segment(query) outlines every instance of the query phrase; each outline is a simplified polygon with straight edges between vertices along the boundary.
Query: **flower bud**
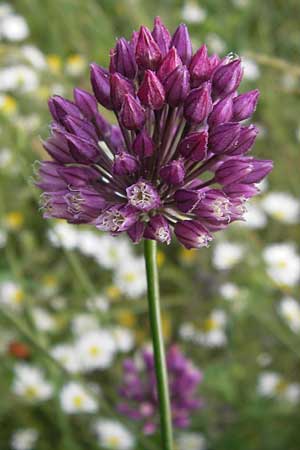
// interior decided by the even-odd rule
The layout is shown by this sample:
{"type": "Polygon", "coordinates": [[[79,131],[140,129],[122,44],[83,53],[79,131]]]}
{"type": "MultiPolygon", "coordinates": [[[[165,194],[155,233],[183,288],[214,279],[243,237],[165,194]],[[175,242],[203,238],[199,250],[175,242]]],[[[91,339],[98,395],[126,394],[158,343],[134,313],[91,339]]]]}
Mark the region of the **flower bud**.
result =
{"type": "Polygon", "coordinates": [[[115,74],[112,74],[110,79],[111,91],[111,98],[113,106],[118,112],[121,108],[124,98],[125,95],[128,94],[134,95],[134,87],[132,83],[128,80],[118,73],[113,73],[115,74]]]}
{"type": "Polygon", "coordinates": [[[249,184],[258,183],[272,170],[273,166],[273,161],[269,160],[260,160],[253,158],[247,158],[247,159],[251,165],[252,170],[242,179],[242,183],[249,184]]]}
{"type": "Polygon", "coordinates": [[[167,103],[173,107],[176,107],[185,100],[189,92],[190,88],[190,77],[188,69],[184,66],[179,66],[171,73],[168,76],[164,81],[164,85],[166,93],[166,97],[167,103]]]}
{"type": "Polygon", "coordinates": [[[135,59],[133,50],[131,45],[125,38],[121,38],[117,40],[115,48],[111,50],[110,55],[110,73],[118,72],[128,79],[134,79],[136,75],[137,71],[137,67],[135,59]]]}
{"type": "Polygon", "coordinates": [[[155,240],[162,243],[170,244],[171,240],[171,231],[170,226],[167,220],[161,215],[154,215],[150,220],[147,225],[145,229],[144,236],[146,239],[150,239],[155,240]]]}
{"type": "Polygon", "coordinates": [[[120,114],[121,121],[125,128],[132,130],[141,129],[145,122],[146,118],[144,110],[138,101],[130,94],[126,94],[123,102],[120,114]]]}
{"type": "Polygon", "coordinates": [[[259,190],[255,185],[249,184],[241,184],[236,183],[225,186],[224,186],[223,190],[225,194],[229,196],[231,198],[236,198],[234,197],[248,199],[256,195],[259,191],[259,190]]]}
{"type": "Polygon", "coordinates": [[[243,70],[241,64],[241,59],[237,59],[225,65],[221,65],[221,66],[217,68],[213,76],[212,83],[212,90],[214,98],[220,97],[222,98],[236,90],[241,82],[243,70]]]}
{"type": "Polygon", "coordinates": [[[185,172],[183,160],[179,159],[180,160],[174,160],[167,164],[162,167],[159,172],[160,177],[167,183],[172,185],[176,185],[182,183],[184,179],[185,175],[185,172]]]}
{"type": "Polygon", "coordinates": [[[163,86],[153,71],[149,70],[146,70],[144,76],[142,83],[138,92],[138,96],[140,99],[142,104],[147,107],[151,108],[153,110],[157,110],[161,109],[164,103],[165,99],[165,91],[163,86]]]}
{"type": "MultiPolygon", "coordinates": [[[[127,231],[127,233],[130,238],[134,244],[137,244],[142,240],[146,224],[144,222],[138,221],[132,225],[127,231]]],[[[126,367],[127,372],[131,369],[132,371],[132,365],[130,369],[129,365],[128,363],[126,367]]]]}
{"type": "Polygon", "coordinates": [[[229,122],[219,125],[213,129],[209,136],[209,148],[213,153],[218,154],[224,153],[232,148],[237,144],[240,132],[240,124],[236,123],[229,122]]]}
{"type": "Polygon", "coordinates": [[[165,26],[160,18],[161,17],[156,17],[154,21],[154,29],[153,27],[152,35],[158,46],[161,52],[162,57],[163,57],[168,53],[170,45],[171,40],[171,36],[168,30],[165,26]]]}
{"type": "Polygon", "coordinates": [[[78,135],[80,137],[87,139],[98,140],[98,136],[94,125],[89,121],[88,120],[73,116],[65,116],[63,120],[64,127],[65,127],[68,132],[78,135]]]}
{"type": "Polygon", "coordinates": [[[54,120],[55,120],[60,123],[61,123],[65,116],[69,115],[77,117],[81,117],[81,113],[79,108],[72,102],[60,96],[56,95],[52,97],[51,97],[48,102],[50,112],[54,120]]]}
{"type": "Polygon", "coordinates": [[[71,155],[73,156],[75,160],[81,163],[87,163],[91,162],[96,163],[100,159],[100,153],[98,147],[90,140],[84,139],[72,134],[65,134],[69,147],[71,155]]]}
{"type": "Polygon", "coordinates": [[[110,75],[108,71],[94,63],[90,65],[90,70],[91,82],[94,94],[98,102],[103,106],[108,109],[114,109],[111,102],[110,87],[110,75]]]}
{"type": "Polygon", "coordinates": [[[199,132],[194,132],[187,135],[179,144],[179,153],[183,156],[188,160],[195,161],[202,161],[206,157],[207,149],[208,135],[207,131],[201,131],[199,132]]]}
{"type": "Polygon", "coordinates": [[[95,169],[91,167],[87,166],[83,166],[79,167],[75,166],[71,166],[69,167],[61,167],[58,172],[62,178],[68,185],[75,186],[81,186],[85,187],[89,183],[99,179],[99,172],[95,169]]]}
{"type": "Polygon", "coordinates": [[[177,238],[187,249],[196,248],[207,247],[209,243],[213,238],[205,227],[201,225],[200,221],[194,220],[184,220],[186,221],[177,222],[174,228],[174,231],[177,238]]]}
{"type": "Polygon", "coordinates": [[[197,207],[199,203],[205,195],[204,191],[199,190],[189,189],[181,189],[177,190],[174,196],[176,203],[177,206],[179,210],[185,213],[190,213],[197,207]]]}
{"type": "Polygon", "coordinates": [[[136,136],[136,137],[134,141],[133,142],[132,147],[136,155],[137,155],[141,158],[148,157],[152,156],[154,149],[154,144],[152,139],[147,133],[144,129],[136,136]]]}
{"type": "Polygon", "coordinates": [[[206,45],[203,45],[194,55],[191,61],[189,68],[190,73],[192,81],[195,81],[198,85],[205,81],[209,80],[211,73],[211,69],[210,62],[208,57],[206,45]]]}
{"type": "Polygon", "coordinates": [[[188,121],[199,124],[204,121],[212,109],[211,89],[211,85],[208,81],[201,86],[201,87],[191,90],[184,104],[184,116],[186,119],[188,121]]]}
{"type": "Polygon", "coordinates": [[[226,185],[236,183],[240,181],[244,182],[244,178],[250,173],[252,172],[253,168],[251,163],[248,158],[234,157],[227,160],[220,164],[215,173],[215,181],[223,185],[226,185]]]}
{"type": "Polygon", "coordinates": [[[156,70],[161,60],[161,52],[159,47],[148,28],[142,26],[140,29],[136,45],[136,49],[135,54],[137,63],[140,69],[147,69],[156,70]]]}
{"type": "Polygon", "coordinates": [[[139,167],[139,163],[135,157],[125,152],[120,152],[115,155],[115,157],[113,165],[113,173],[117,175],[125,175],[133,173],[135,173],[139,167]]]}
{"type": "Polygon", "coordinates": [[[233,99],[233,114],[232,121],[241,121],[249,118],[255,111],[259,96],[259,91],[258,89],[239,95],[233,99]]]}
{"type": "Polygon", "coordinates": [[[181,24],[176,30],[172,38],[171,44],[171,48],[172,46],[176,47],[176,48],[181,59],[183,63],[184,64],[188,66],[191,60],[192,54],[192,45],[187,27],[185,24],[181,24]]]}
{"type": "Polygon", "coordinates": [[[92,120],[98,112],[98,106],[95,97],[86,91],[75,87],[74,92],[74,99],[76,104],[83,114],[88,120],[92,120]]]}
{"type": "Polygon", "coordinates": [[[228,155],[232,155],[232,156],[244,154],[252,147],[257,136],[259,131],[257,127],[255,125],[251,125],[246,127],[241,127],[240,133],[238,139],[238,140],[235,146],[227,152],[228,155]]]}
{"type": "Polygon", "coordinates": [[[208,119],[208,123],[211,128],[223,123],[227,122],[231,119],[232,115],[233,107],[232,97],[230,95],[219,101],[216,105],[214,105],[213,109],[208,119]]]}
{"type": "Polygon", "coordinates": [[[161,64],[157,73],[158,78],[163,82],[178,66],[182,65],[182,62],[179,56],[175,47],[172,47],[167,54],[163,60],[161,64]]]}
{"type": "Polygon", "coordinates": [[[74,163],[75,161],[73,157],[70,152],[69,148],[68,143],[63,133],[56,132],[45,141],[43,141],[43,147],[54,160],[59,163],[64,164],[70,163],[74,163]]]}

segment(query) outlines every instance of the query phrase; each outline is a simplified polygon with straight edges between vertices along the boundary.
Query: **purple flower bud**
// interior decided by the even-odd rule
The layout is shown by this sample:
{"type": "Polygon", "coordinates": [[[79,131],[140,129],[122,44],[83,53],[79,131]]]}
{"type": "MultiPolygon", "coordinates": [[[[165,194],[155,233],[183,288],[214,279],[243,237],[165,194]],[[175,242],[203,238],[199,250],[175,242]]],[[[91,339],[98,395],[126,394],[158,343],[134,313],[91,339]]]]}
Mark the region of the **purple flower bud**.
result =
{"type": "Polygon", "coordinates": [[[113,165],[113,173],[117,175],[124,175],[128,174],[135,173],[139,167],[139,163],[135,157],[125,152],[120,152],[115,155],[115,157],[113,165]]]}
{"type": "Polygon", "coordinates": [[[238,184],[234,183],[226,186],[224,186],[223,190],[227,196],[228,195],[231,199],[236,197],[241,198],[248,199],[256,195],[259,191],[259,190],[255,185],[247,184],[238,184]]]}
{"type": "Polygon", "coordinates": [[[168,244],[169,245],[171,241],[171,231],[170,226],[167,220],[161,215],[154,215],[150,220],[147,225],[144,234],[145,239],[150,239],[155,240],[159,242],[168,244]]]}
{"type": "Polygon", "coordinates": [[[64,134],[56,132],[45,141],[43,141],[43,147],[54,160],[61,164],[74,163],[75,161],[73,157],[70,153],[69,147],[66,139],[64,134]]]}
{"type": "Polygon", "coordinates": [[[118,111],[121,109],[124,98],[125,95],[128,94],[135,95],[134,87],[131,81],[128,80],[118,73],[113,73],[115,74],[112,74],[110,79],[111,91],[111,97],[112,103],[115,109],[118,111]]]}
{"type": "Polygon", "coordinates": [[[122,205],[118,206],[114,206],[110,207],[103,211],[95,221],[95,224],[97,228],[103,231],[109,231],[112,233],[118,233],[123,231],[127,231],[138,219],[138,215],[136,211],[131,207],[126,205],[122,205]]]}
{"type": "Polygon", "coordinates": [[[173,107],[176,107],[185,100],[189,92],[190,88],[190,77],[188,69],[184,66],[180,65],[171,73],[170,73],[164,81],[164,85],[166,93],[166,97],[167,103],[173,107]]]}
{"type": "Polygon", "coordinates": [[[110,73],[118,72],[125,77],[130,79],[134,79],[136,75],[137,71],[137,67],[135,59],[133,50],[131,45],[125,38],[121,38],[117,40],[115,48],[111,50],[110,55],[110,73]]]}
{"type": "Polygon", "coordinates": [[[111,147],[117,151],[124,148],[124,140],[122,132],[119,126],[115,125],[114,124],[111,128],[110,137],[110,139],[109,139],[111,147]]]}
{"type": "Polygon", "coordinates": [[[60,176],[60,170],[65,167],[55,162],[50,161],[40,162],[37,173],[38,177],[38,181],[35,183],[37,187],[44,191],[49,192],[54,192],[66,189],[67,183],[60,176]]]}
{"type": "Polygon", "coordinates": [[[175,193],[174,197],[176,202],[176,204],[179,210],[185,213],[190,213],[197,207],[199,203],[205,195],[204,191],[199,190],[187,189],[180,189],[175,192],[175,193]]]}
{"type": "Polygon", "coordinates": [[[110,75],[108,71],[94,63],[90,64],[90,70],[91,82],[94,94],[98,102],[103,106],[108,109],[113,109],[110,92],[110,75]]]}
{"type": "Polygon", "coordinates": [[[208,123],[210,127],[211,128],[216,127],[216,126],[229,121],[232,117],[233,107],[233,103],[231,95],[229,95],[214,105],[213,109],[208,119],[208,123]]]}
{"type": "Polygon", "coordinates": [[[206,131],[202,131],[198,132],[189,133],[179,144],[179,153],[183,156],[188,160],[195,161],[202,161],[206,156],[207,152],[208,132],[206,131]]]}
{"type": "Polygon", "coordinates": [[[190,73],[192,81],[195,81],[198,85],[203,82],[209,80],[211,73],[211,67],[207,52],[207,48],[206,45],[202,45],[202,46],[194,55],[191,61],[189,68],[190,73]]]}
{"type": "Polygon", "coordinates": [[[200,222],[196,220],[185,220],[183,221],[177,222],[174,228],[174,231],[177,238],[187,249],[195,248],[208,247],[209,242],[213,239],[208,230],[203,226],[202,226],[200,222]]]}
{"type": "Polygon", "coordinates": [[[155,41],[150,31],[147,27],[142,26],[140,29],[136,46],[135,54],[137,63],[140,69],[147,69],[156,70],[161,60],[162,55],[160,49],[158,45],[155,41]]]}
{"type": "Polygon", "coordinates": [[[98,108],[97,103],[95,97],[86,91],[75,87],[74,92],[74,99],[76,104],[81,111],[88,120],[92,120],[98,112],[98,108]]]}
{"type": "Polygon", "coordinates": [[[81,113],[79,108],[72,102],[60,96],[56,95],[56,96],[51,97],[48,102],[49,108],[50,111],[52,116],[57,122],[61,123],[61,122],[67,114],[68,115],[74,116],[81,117],[81,113]]]}
{"type": "Polygon", "coordinates": [[[260,94],[258,89],[239,95],[233,99],[233,114],[232,121],[241,121],[249,118],[255,111],[258,100],[260,94]]]}
{"type": "Polygon", "coordinates": [[[207,189],[204,197],[196,208],[195,207],[194,213],[200,218],[206,219],[210,221],[217,222],[221,221],[224,222],[229,223],[231,218],[231,204],[227,196],[219,189],[207,189]]]}
{"type": "Polygon", "coordinates": [[[178,66],[182,65],[182,62],[175,47],[172,47],[167,54],[163,60],[161,64],[157,73],[158,78],[163,82],[178,66]]]}
{"type": "Polygon", "coordinates": [[[99,177],[99,172],[95,169],[91,167],[87,166],[75,167],[74,165],[69,167],[63,167],[57,170],[61,177],[68,185],[75,186],[85,186],[91,182],[96,181],[99,177]]]}
{"type": "Polygon", "coordinates": [[[143,80],[138,92],[138,97],[140,98],[141,102],[144,106],[148,107],[154,110],[158,110],[162,108],[165,100],[165,91],[163,86],[153,71],[147,69],[144,74],[143,80]]]}
{"type": "Polygon", "coordinates": [[[65,198],[65,194],[69,191],[64,190],[60,191],[43,192],[40,198],[41,208],[43,212],[43,217],[47,219],[52,218],[64,219],[71,222],[75,222],[73,217],[72,212],[69,211],[69,207],[67,202],[65,198]]]}
{"type": "Polygon", "coordinates": [[[215,173],[215,181],[223,185],[226,185],[236,183],[245,178],[248,174],[252,172],[253,168],[248,158],[237,157],[233,157],[224,161],[217,169],[215,173]]]}
{"type": "Polygon", "coordinates": [[[150,183],[143,180],[141,180],[136,183],[130,186],[126,190],[127,196],[129,204],[138,210],[143,211],[149,211],[158,207],[161,203],[159,195],[156,189],[150,183]]]}
{"type": "Polygon", "coordinates": [[[152,139],[147,133],[144,129],[136,136],[136,137],[134,141],[133,142],[132,147],[136,155],[137,155],[141,158],[148,157],[152,156],[154,149],[154,144],[152,139]]]}
{"type": "Polygon", "coordinates": [[[171,40],[171,36],[168,30],[165,26],[160,18],[161,17],[156,17],[154,21],[154,27],[152,33],[152,35],[158,45],[159,49],[160,47],[161,54],[163,57],[168,53],[170,45],[171,40]]]}
{"type": "Polygon", "coordinates": [[[214,98],[218,97],[222,98],[236,90],[241,82],[243,70],[241,64],[241,59],[237,59],[225,65],[220,65],[216,70],[213,76],[212,83],[212,90],[214,98]]]}
{"type": "Polygon", "coordinates": [[[265,178],[268,173],[272,170],[273,166],[273,161],[269,160],[260,160],[252,158],[247,158],[247,159],[251,165],[252,169],[250,173],[249,173],[242,179],[242,183],[249,184],[255,183],[259,183],[264,178],[265,178]]]}
{"type": "Polygon", "coordinates": [[[172,38],[171,44],[171,48],[173,46],[177,48],[178,54],[180,57],[183,63],[184,64],[188,66],[191,60],[192,54],[192,45],[187,27],[185,24],[180,24],[182,25],[179,25],[174,34],[172,38]]]}
{"type": "Polygon", "coordinates": [[[69,133],[75,134],[80,137],[87,139],[91,139],[97,142],[98,140],[98,136],[95,128],[93,124],[89,121],[88,120],[73,116],[65,116],[63,122],[66,129],[69,133]]]}
{"type": "Polygon", "coordinates": [[[81,163],[87,163],[91,162],[96,163],[100,158],[100,152],[98,148],[92,141],[78,137],[78,136],[70,134],[66,134],[66,138],[68,142],[71,153],[75,160],[81,163]]]}
{"type": "Polygon", "coordinates": [[[241,127],[241,128],[238,140],[236,145],[226,153],[229,155],[233,155],[232,156],[244,154],[252,147],[257,136],[259,132],[258,128],[254,125],[252,125],[245,127],[241,127]]]}
{"type": "Polygon", "coordinates": [[[220,61],[221,61],[219,56],[215,54],[214,54],[210,56],[209,59],[211,71],[212,74],[216,68],[217,68],[220,63],[220,61]]]}
{"type": "MultiPolygon", "coordinates": [[[[138,244],[142,239],[144,234],[145,226],[146,226],[145,222],[138,221],[130,227],[127,231],[127,233],[130,238],[134,244],[138,244]]],[[[126,368],[127,373],[129,369],[128,367],[127,367],[126,368]]]]}
{"type": "Polygon", "coordinates": [[[212,130],[209,136],[209,149],[215,154],[219,154],[223,153],[232,148],[237,144],[240,132],[240,124],[236,123],[229,122],[219,125],[212,130]]]}
{"type": "Polygon", "coordinates": [[[120,114],[121,121],[125,128],[132,130],[141,129],[144,124],[146,119],[144,110],[138,101],[130,94],[126,94],[123,103],[120,114]]]}
{"type": "Polygon", "coordinates": [[[211,85],[208,81],[200,87],[196,89],[191,90],[184,104],[184,115],[187,121],[200,124],[202,123],[211,111],[212,109],[211,89],[211,85]]]}
{"type": "Polygon", "coordinates": [[[185,176],[185,172],[183,160],[179,159],[178,160],[174,160],[165,165],[160,169],[159,174],[162,179],[167,183],[173,185],[177,185],[183,182],[185,176]]]}

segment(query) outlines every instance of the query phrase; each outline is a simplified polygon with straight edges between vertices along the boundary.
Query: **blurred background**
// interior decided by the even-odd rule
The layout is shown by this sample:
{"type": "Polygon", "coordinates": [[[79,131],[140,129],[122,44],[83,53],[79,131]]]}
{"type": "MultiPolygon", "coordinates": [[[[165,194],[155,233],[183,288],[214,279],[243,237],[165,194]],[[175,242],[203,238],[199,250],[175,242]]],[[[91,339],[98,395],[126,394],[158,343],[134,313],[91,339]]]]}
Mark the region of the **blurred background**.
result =
{"type": "Polygon", "coordinates": [[[165,338],[168,344],[177,343],[185,354],[204,374],[198,391],[204,405],[195,413],[188,429],[176,432],[177,450],[298,450],[300,446],[300,304],[299,291],[300,269],[299,243],[300,235],[299,169],[300,165],[300,4],[298,0],[213,0],[193,1],[151,0],[17,0],[0,3],[0,357],[0,448],[17,450],[158,449],[158,436],[141,436],[141,425],[120,416],[117,411],[118,387],[122,382],[122,361],[129,355],[136,355],[149,341],[143,265],[140,246],[134,247],[125,239],[116,240],[91,229],[42,219],[39,209],[39,193],[34,186],[36,161],[45,157],[40,140],[48,135],[50,117],[47,108],[47,100],[53,93],[71,98],[74,85],[89,90],[89,61],[107,66],[109,51],[117,37],[127,37],[142,24],[152,27],[153,18],[159,14],[172,32],[181,21],[188,24],[195,49],[206,41],[210,52],[224,55],[232,52],[242,56],[245,74],[241,91],[260,88],[261,98],[253,120],[261,131],[254,150],[257,157],[275,159],[275,168],[267,182],[260,186],[262,193],[249,207],[246,223],[233,225],[228,231],[221,233],[208,250],[187,251],[175,244],[160,247],[158,257],[160,270],[165,338]],[[94,337],[103,336],[101,346],[94,337]]]}

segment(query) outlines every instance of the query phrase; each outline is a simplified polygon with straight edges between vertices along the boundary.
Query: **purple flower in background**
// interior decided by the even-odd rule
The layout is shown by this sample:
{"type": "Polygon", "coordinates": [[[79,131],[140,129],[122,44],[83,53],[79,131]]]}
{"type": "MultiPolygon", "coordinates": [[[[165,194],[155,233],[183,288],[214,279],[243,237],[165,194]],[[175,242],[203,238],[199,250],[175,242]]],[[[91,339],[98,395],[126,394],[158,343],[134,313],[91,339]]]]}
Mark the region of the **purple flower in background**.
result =
{"type": "Polygon", "coordinates": [[[87,223],[116,235],[125,231],[135,244],[144,237],[169,244],[173,233],[186,248],[199,248],[207,245],[213,238],[213,233],[226,227],[233,221],[243,219],[246,201],[258,192],[254,186],[272,170],[271,160],[259,160],[248,155],[258,133],[254,125],[239,123],[251,116],[255,110],[259,95],[258,89],[239,95],[237,91],[243,76],[240,58],[227,57],[221,59],[214,55],[209,56],[205,44],[193,54],[187,26],[181,24],[172,36],[159,18],[156,17],[153,32],[144,26],[128,41],[124,38],[118,39],[115,48],[111,50],[109,70],[91,63],[91,81],[94,94],[75,88],[73,102],[56,95],[49,100],[49,108],[52,116],[51,135],[44,143],[44,147],[53,160],[41,162],[37,185],[43,192],[41,200],[45,218],[63,218],[71,223],[87,223]],[[110,124],[99,111],[99,104],[115,114],[115,124],[110,124]]]}
{"type": "MultiPolygon", "coordinates": [[[[140,421],[143,423],[143,430],[145,434],[151,434],[156,431],[158,424],[158,403],[154,363],[154,359],[152,351],[147,349],[142,352],[141,357],[141,361],[136,361],[132,359],[126,359],[123,364],[124,375],[123,376],[123,383],[120,389],[120,395],[123,400],[118,404],[118,411],[133,420],[140,421]]],[[[191,413],[203,406],[203,401],[198,397],[197,392],[199,385],[202,380],[202,375],[201,371],[194,367],[191,361],[187,359],[176,345],[172,345],[167,353],[167,363],[173,424],[178,428],[185,428],[189,426],[191,413]]]]}

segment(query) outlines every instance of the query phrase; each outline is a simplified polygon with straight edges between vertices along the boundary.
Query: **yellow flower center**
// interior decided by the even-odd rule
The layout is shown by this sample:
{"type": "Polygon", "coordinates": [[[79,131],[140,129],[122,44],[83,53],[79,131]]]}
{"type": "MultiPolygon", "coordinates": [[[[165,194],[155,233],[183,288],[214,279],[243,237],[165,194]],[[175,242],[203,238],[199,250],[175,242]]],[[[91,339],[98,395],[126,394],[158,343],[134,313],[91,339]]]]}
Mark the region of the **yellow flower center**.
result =
{"type": "Polygon", "coordinates": [[[218,328],[218,322],[215,320],[211,318],[206,320],[205,319],[203,326],[204,330],[207,332],[214,330],[218,328]]]}
{"type": "Polygon", "coordinates": [[[101,355],[102,351],[102,349],[95,345],[89,348],[89,354],[94,357],[101,355]]]}
{"type": "Polygon", "coordinates": [[[76,408],[78,408],[82,407],[82,406],[84,402],[84,400],[82,396],[78,394],[79,395],[76,395],[73,399],[73,403],[76,408]]]}
{"type": "Polygon", "coordinates": [[[119,446],[119,445],[121,442],[119,437],[117,436],[110,436],[107,440],[108,445],[112,446],[110,447],[115,447],[119,446]]]}

